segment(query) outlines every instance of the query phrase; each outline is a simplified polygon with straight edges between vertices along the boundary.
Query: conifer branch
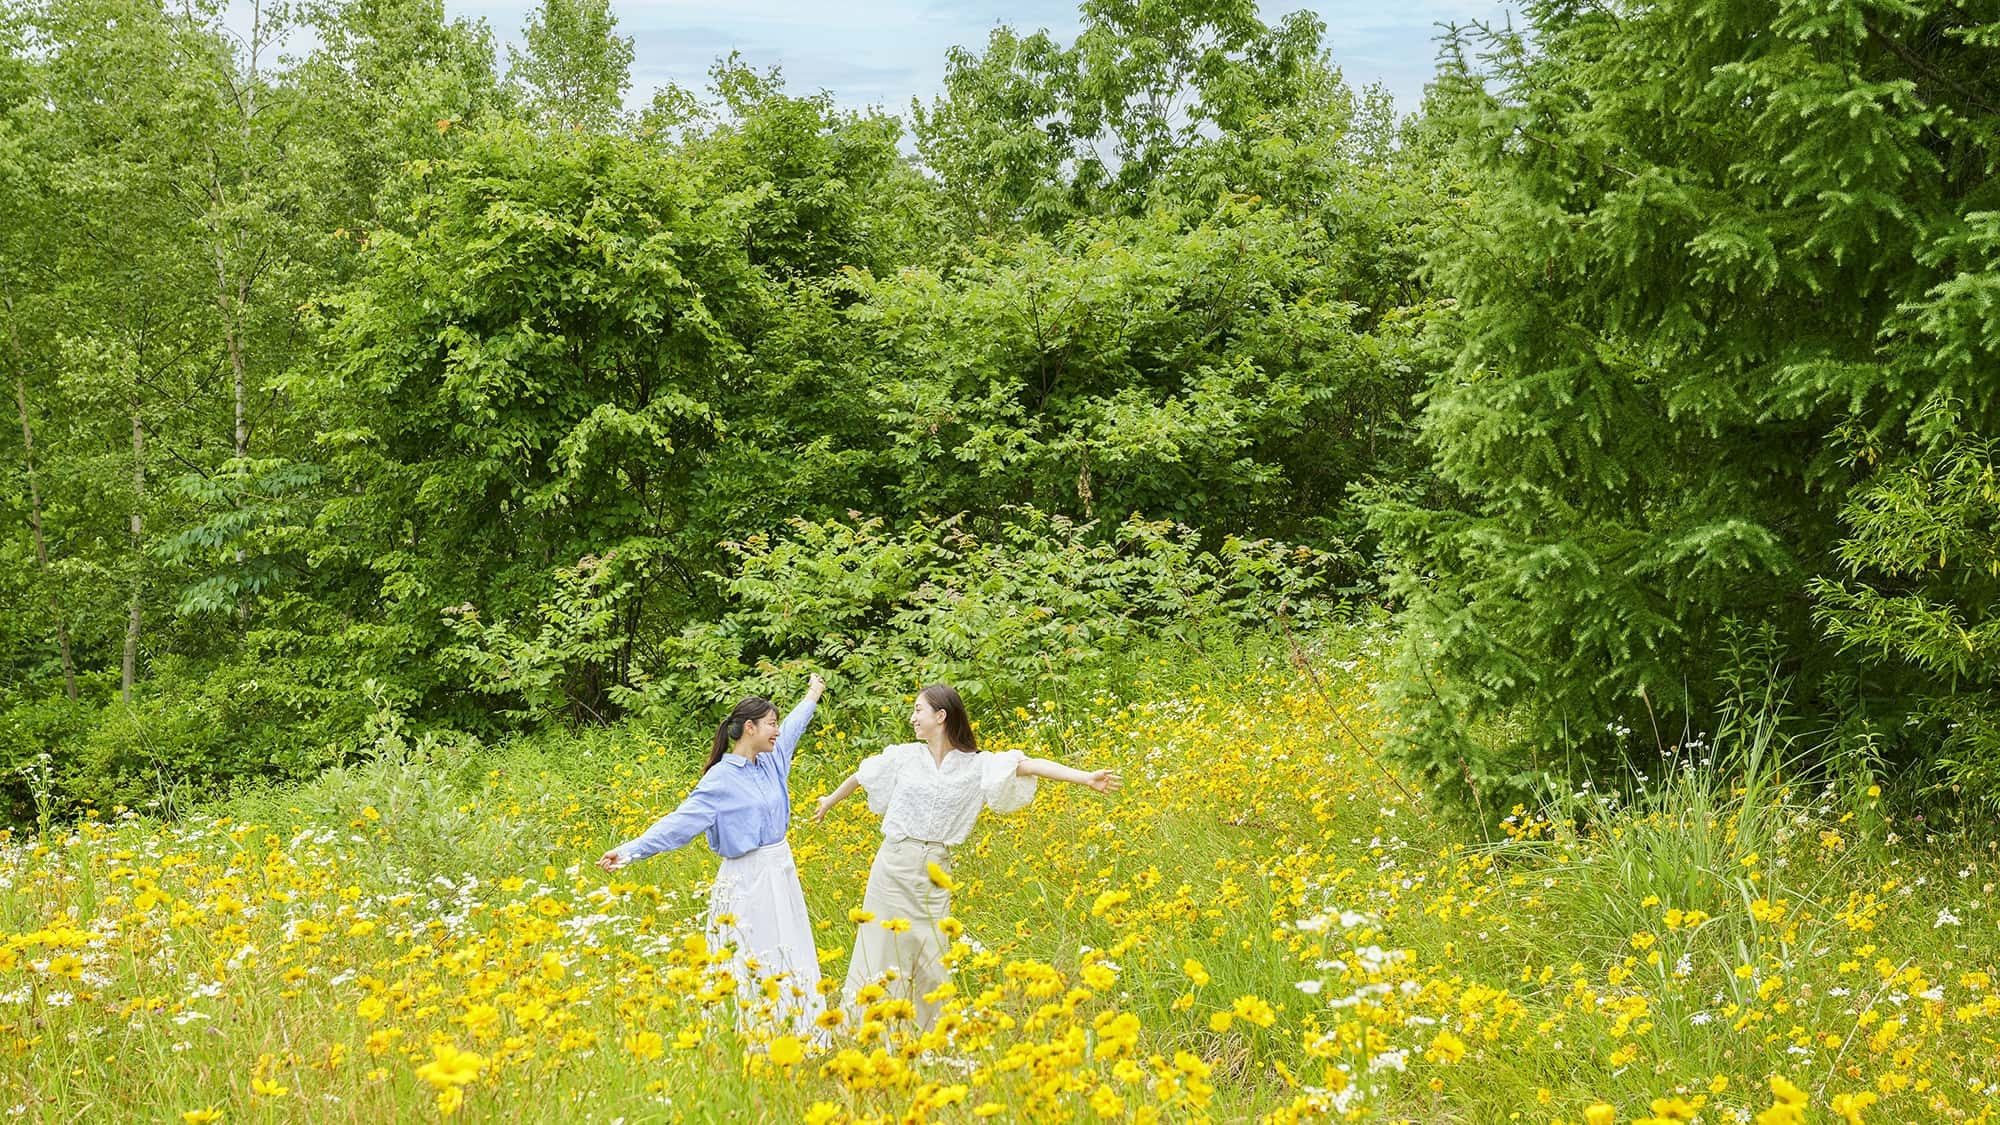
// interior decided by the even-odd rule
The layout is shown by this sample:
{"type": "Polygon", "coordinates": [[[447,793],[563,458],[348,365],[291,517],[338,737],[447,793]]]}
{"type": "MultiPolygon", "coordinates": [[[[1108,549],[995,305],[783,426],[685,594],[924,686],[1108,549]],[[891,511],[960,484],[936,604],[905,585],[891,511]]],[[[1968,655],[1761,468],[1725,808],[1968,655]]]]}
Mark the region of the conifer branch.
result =
{"type": "Polygon", "coordinates": [[[2000,114],[2000,107],[1981,98],[1976,91],[1932,66],[1897,40],[1880,29],[1871,18],[1863,16],[1863,24],[1868,33],[1900,59],[1923,76],[1952,88],[1978,108],[1989,114],[2000,114]]]}

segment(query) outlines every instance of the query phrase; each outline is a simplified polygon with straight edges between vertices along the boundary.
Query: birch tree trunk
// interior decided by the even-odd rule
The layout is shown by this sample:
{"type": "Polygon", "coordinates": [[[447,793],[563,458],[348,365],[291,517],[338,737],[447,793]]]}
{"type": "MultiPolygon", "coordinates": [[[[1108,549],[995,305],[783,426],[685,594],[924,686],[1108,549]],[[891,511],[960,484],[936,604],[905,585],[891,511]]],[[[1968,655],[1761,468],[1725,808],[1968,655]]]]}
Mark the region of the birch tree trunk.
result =
{"type": "Polygon", "coordinates": [[[144,442],[145,432],[140,412],[140,400],[135,392],[131,405],[133,468],[133,505],[130,520],[131,543],[133,555],[133,571],[130,610],[122,660],[121,699],[129,705],[133,700],[138,646],[142,621],[143,567],[143,510],[145,494],[144,442]]]}
{"type": "MultiPolygon", "coordinates": [[[[248,435],[247,410],[247,382],[243,318],[243,312],[249,295],[250,281],[247,272],[236,280],[232,302],[230,280],[220,242],[221,234],[217,232],[217,263],[218,303],[224,316],[226,348],[232,372],[234,417],[233,452],[239,473],[248,473],[246,464],[248,435]]],[[[240,624],[248,622],[250,606],[247,596],[239,596],[236,613],[240,624]]],[[[233,554],[239,569],[246,559],[246,549],[239,543],[233,554]]],[[[218,201],[222,198],[219,180],[216,187],[218,201]]]]}
{"type": "Polygon", "coordinates": [[[59,594],[51,574],[44,532],[38,474],[35,461],[34,436],[27,392],[26,375],[17,331],[13,323],[13,303],[10,296],[3,299],[9,316],[9,340],[16,369],[15,396],[24,443],[24,468],[29,500],[29,521],[39,577],[45,585],[56,632],[66,695],[71,701],[79,698],[67,624],[59,594]]]}

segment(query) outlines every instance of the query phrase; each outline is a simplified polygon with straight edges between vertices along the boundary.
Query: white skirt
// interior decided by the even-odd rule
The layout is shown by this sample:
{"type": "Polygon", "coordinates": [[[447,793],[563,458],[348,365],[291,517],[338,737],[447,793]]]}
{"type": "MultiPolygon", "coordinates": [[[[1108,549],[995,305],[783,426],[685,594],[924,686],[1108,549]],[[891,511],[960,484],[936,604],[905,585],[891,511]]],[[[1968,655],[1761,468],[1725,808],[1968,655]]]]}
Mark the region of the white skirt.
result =
{"type": "Polygon", "coordinates": [[[788,842],[782,840],[737,857],[722,859],[714,882],[706,928],[711,947],[732,949],[730,968],[737,984],[738,1024],[770,1023],[791,1034],[821,1038],[815,1021],[824,1010],[817,952],[797,870],[788,842]]]}

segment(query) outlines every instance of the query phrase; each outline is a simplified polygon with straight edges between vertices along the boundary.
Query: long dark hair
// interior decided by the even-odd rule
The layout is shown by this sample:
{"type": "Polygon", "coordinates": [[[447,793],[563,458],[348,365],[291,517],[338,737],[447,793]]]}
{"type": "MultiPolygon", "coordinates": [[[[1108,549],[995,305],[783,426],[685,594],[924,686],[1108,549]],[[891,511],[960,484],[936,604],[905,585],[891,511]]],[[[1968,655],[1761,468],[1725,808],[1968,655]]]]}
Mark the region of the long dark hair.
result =
{"type": "Polygon", "coordinates": [[[977,753],[977,739],[961,696],[952,686],[939,683],[924,686],[918,693],[931,707],[945,715],[945,737],[952,748],[977,753]]]}
{"type": "Polygon", "coordinates": [[[746,726],[776,712],[777,708],[770,700],[763,697],[752,696],[744,698],[734,707],[715,732],[711,752],[704,766],[704,774],[716,765],[729,750],[734,741],[741,737],[746,726]]]}

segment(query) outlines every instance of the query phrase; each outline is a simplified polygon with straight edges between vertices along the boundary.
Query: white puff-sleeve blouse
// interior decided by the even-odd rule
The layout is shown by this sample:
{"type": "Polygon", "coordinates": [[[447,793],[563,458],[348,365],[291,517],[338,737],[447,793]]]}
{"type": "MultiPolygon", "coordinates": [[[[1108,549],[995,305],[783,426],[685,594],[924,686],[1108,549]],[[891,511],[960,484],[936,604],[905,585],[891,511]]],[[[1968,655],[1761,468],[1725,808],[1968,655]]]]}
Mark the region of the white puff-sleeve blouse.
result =
{"type": "Polygon", "coordinates": [[[924,743],[893,744],[859,764],[855,777],[866,792],[871,810],[882,816],[882,831],[887,840],[912,839],[957,845],[968,836],[983,808],[1004,814],[1027,806],[1036,794],[1037,778],[1018,776],[1016,771],[1026,756],[1020,751],[994,752],[952,751],[938,764],[924,743]]]}

